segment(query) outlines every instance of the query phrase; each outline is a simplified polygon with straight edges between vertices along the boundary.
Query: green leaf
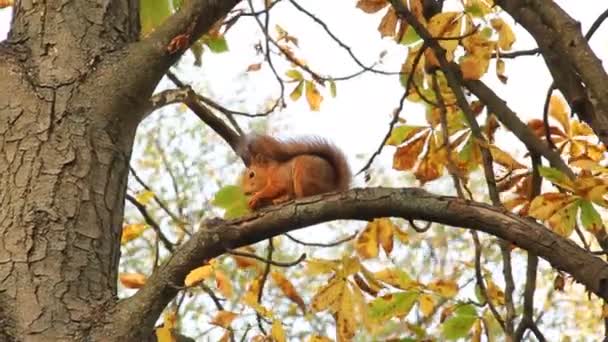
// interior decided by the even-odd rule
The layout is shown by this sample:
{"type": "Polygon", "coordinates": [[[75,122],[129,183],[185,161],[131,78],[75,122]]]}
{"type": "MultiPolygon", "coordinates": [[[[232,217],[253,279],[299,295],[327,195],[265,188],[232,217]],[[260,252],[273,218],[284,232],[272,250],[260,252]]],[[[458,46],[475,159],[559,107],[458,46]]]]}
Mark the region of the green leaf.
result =
{"type": "Polygon", "coordinates": [[[401,125],[403,126],[398,126],[393,129],[389,138],[386,143],[388,145],[397,146],[408,140],[421,131],[428,127],[421,126],[401,125]]]}
{"type": "Polygon", "coordinates": [[[540,166],[538,167],[540,175],[555,184],[572,191],[574,190],[574,186],[568,177],[560,171],[554,168],[548,167],[540,166]]]}
{"type": "Polygon", "coordinates": [[[584,227],[588,230],[592,232],[597,232],[603,230],[603,223],[600,214],[596,210],[591,202],[580,199],[581,216],[581,220],[584,227]]]}
{"type": "Polygon", "coordinates": [[[298,84],[290,94],[291,95],[289,95],[292,100],[293,101],[297,101],[301,96],[303,92],[304,85],[304,81],[300,81],[298,84]]]}
{"type": "Polygon", "coordinates": [[[217,53],[222,53],[228,51],[228,46],[227,41],[226,41],[224,36],[222,35],[223,36],[211,37],[205,37],[204,42],[209,48],[212,52],[217,53]]]}
{"type": "Polygon", "coordinates": [[[442,325],[442,333],[445,338],[451,340],[462,338],[467,336],[473,325],[477,319],[477,313],[475,309],[472,305],[468,304],[459,307],[455,310],[454,315],[447,319],[442,325]]]}
{"type": "Polygon", "coordinates": [[[329,80],[330,86],[330,92],[331,96],[335,98],[337,93],[336,84],[334,80],[329,80]]]}
{"type": "Polygon", "coordinates": [[[297,70],[295,69],[291,69],[286,71],[286,75],[290,78],[294,80],[301,80],[303,79],[303,75],[297,70]]]}
{"type": "Polygon", "coordinates": [[[419,293],[411,291],[407,292],[403,292],[395,293],[383,296],[372,301],[369,305],[369,310],[370,318],[381,321],[388,319],[395,316],[403,316],[407,315],[419,297],[419,293]]]}
{"type": "Polygon", "coordinates": [[[421,38],[418,34],[415,29],[414,29],[410,26],[408,26],[405,33],[402,37],[400,43],[401,44],[405,45],[409,45],[417,42],[421,40],[421,38]]]}
{"type": "Polygon", "coordinates": [[[214,198],[212,204],[221,208],[225,210],[224,219],[230,219],[242,216],[248,213],[249,211],[247,204],[247,198],[240,187],[234,185],[230,185],[222,188],[216,193],[214,198]]]}
{"type": "Polygon", "coordinates": [[[140,2],[141,35],[147,34],[151,31],[161,23],[171,14],[170,5],[168,0],[146,0],[140,2]]]}

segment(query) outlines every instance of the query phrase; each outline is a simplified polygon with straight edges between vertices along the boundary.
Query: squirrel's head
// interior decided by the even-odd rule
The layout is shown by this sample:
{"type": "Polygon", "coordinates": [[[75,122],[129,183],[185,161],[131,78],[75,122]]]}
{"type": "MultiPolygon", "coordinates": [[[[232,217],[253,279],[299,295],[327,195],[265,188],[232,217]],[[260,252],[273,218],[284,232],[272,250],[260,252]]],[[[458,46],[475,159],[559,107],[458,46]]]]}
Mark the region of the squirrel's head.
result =
{"type": "Polygon", "coordinates": [[[267,183],[268,171],[268,167],[258,164],[251,164],[243,173],[241,179],[242,186],[243,190],[246,195],[250,195],[261,190],[267,183]]]}

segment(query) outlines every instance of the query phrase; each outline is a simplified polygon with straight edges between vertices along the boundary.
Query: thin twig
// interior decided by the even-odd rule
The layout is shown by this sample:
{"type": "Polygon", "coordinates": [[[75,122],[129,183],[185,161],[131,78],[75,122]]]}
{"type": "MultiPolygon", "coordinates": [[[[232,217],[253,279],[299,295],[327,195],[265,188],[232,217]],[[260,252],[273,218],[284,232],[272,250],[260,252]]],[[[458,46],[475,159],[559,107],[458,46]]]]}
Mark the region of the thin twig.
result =
{"type": "Polygon", "coordinates": [[[162,232],[160,227],[158,223],[153,219],[147,210],[145,206],[138,201],[134,197],[127,193],[125,196],[128,201],[136,207],[143,217],[146,223],[151,226],[159,238],[163,245],[168,251],[173,252],[174,246],[162,232]]]}
{"type": "Polygon", "coordinates": [[[354,239],[357,235],[358,231],[345,238],[336,241],[331,243],[317,243],[305,242],[294,237],[287,233],[284,235],[288,238],[293,241],[301,245],[315,247],[333,247],[354,239]]]}
{"type": "MultiPolygon", "coordinates": [[[[270,272],[272,256],[274,251],[274,247],[273,243],[272,238],[268,238],[268,251],[266,260],[268,261],[266,264],[260,283],[257,299],[258,304],[262,305],[262,300],[264,287],[268,277],[269,272],[270,272]]],[[[266,334],[262,324],[262,318],[259,312],[256,311],[256,314],[258,326],[263,334],[266,334]]]]}
{"type": "Polygon", "coordinates": [[[504,331],[506,331],[505,323],[492,302],[488,295],[487,290],[483,276],[481,270],[481,258],[482,250],[478,235],[476,231],[471,231],[473,238],[475,249],[475,271],[477,286],[479,287],[481,295],[482,295],[494,317],[504,331]]]}
{"type": "Polygon", "coordinates": [[[281,262],[275,261],[269,258],[260,257],[260,256],[250,253],[239,251],[232,249],[226,249],[227,253],[233,255],[249,258],[255,259],[274,266],[281,267],[292,267],[300,263],[306,259],[306,253],[302,254],[299,258],[294,261],[290,262],[281,262]]]}
{"type": "Polygon", "coordinates": [[[189,237],[192,234],[183,226],[188,225],[188,223],[179,218],[176,214],[171,211],[168,207],[156,194],[139,176],[133,167],[129,165],[129,170],[137,182],[145,189],[153,193],[153,197],[154,201],[158,204],[160,208],[168,214],[174,222],[178,223],[178,225],[189,237]]]}
{"type": "Polygon", "coordinates": [[[386,134],[382,141],[376,150],[372,155],[367,162],[355,175],[358,175],[370,168],[375,158],[381,153],[383,148],[390,137],[395,125],[398,121],[400,112],[403,108],[406,99],[409,94],[415,71],[425,48],[424,44],[420,49],[418,53],[413,61],[412,68],[407,80],[406,85],[405,91],[401,98],[399,102],[398,108],[394,110],[392,119],[389,124],[389,129],[386,134]]]}

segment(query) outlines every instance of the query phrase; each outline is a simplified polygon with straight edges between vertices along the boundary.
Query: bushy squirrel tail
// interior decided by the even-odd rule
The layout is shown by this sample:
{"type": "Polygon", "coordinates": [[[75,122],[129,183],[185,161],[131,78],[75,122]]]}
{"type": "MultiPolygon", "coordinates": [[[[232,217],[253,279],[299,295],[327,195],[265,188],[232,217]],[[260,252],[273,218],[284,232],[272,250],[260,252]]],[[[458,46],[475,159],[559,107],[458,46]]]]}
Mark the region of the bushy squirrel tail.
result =
{"type": "Polygon", "coordinates": [[[239,152],[249,166],[253,157],[259,156],[279,162],[285,162],[299,155],[314,155],[322,158],[328,161],[336,171],[336,186],[338,191],[345,191],[351,186],[352,174],[345,155],[337,146],[325,139],[317,136],[309,136],[280,140],[267,135],[254,134],[250,134],[245,136],[239,149],[239,152]]]}

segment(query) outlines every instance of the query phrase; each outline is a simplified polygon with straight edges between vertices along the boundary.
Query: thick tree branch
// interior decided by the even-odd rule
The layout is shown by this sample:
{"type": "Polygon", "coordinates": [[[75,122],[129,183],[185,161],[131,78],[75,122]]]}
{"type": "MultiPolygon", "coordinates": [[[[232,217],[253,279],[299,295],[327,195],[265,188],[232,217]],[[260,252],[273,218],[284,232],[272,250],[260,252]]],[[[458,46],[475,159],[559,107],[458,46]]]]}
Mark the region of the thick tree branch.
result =
{"type": "Polygon", "coordinates": [[[344,193],[323,195],[305,198],[278,206],[274,206],[244,218],[231,221],[217,219],[203,222],[198,232],[188,241],[178,248],[172,256],[148,279],[147,284],[132,297],[119,303],[109,316],[112,321],[107,327],[118,340],[130,341],[149,334],[158,316],[183,285],[184,278],[191,269],[201,265],[203,261],[223,254],[226,250],[248,245],[291,231],[316,224],[340,219],[369,220],[380,217],[400,217],[406,219],[432,221],[455,227],[464,227],[487,233],[508,241],[545,259],[555,268],[569,273],[589,290],[604,299],[608,299],[608,263],[581,248],[572,241],[558,235],[534,221],[485,204],[444,196],[438,196],[416,188],[393,189],[389,188],[352,189],[344,193]]]}
{"type": "Polygon", "coordinates": [[[566,97],[574,111],[578,113],[581,118],[590,125],[603,143],[608,145],[608,87],[608,76],[602,65],[601,61],[591,49],[581,31],[580,24],[571,17],[552,1],[540,0],[525,1],[521,0],[500,0],[496,3],[504,9],[534,37],[554,79],[557,86],[566,97]]]}
{"type": "MultiPolygon", "coordinates": [[[[117,98],[128,103],[133,110],[124,119],[133,122],[137,122],[143,118],[146,113],[146,99],[150,96],[158,83],[168,70],[181,56],[187,49],[235,6],[240,0],[191,0],[183,2],[182,8],[167,19],[148,36],[139,42],[129,45],[126,49],[118,51],[103,60],[98,70],[100,78],[92,78],[89,91],[99,92],[100,88],[116,94],[117,98]],[[169,43],[178,35],[185,35],[186,39],[183,48],[173,52],[168,50],[169,43]],[[113,75],[125,75],[117,78],[113,75]]],[[[117,111],[117,116],[124,111],[117,111]]]]}
{"type": "Polygon", "coordinates": [[[519,118],[493,90],[486,86],[483,82],[474,80],[464,80],[464,85],[484,103],[492,113],[494,113],[499,120],[503,124],[525,144],[528,150],[541,155],[548,160],[551,166],[560,170],[571,178],[574,178],[574,174],[558,153],[536,137],[529,127],[523,122],[519,118]]]}

